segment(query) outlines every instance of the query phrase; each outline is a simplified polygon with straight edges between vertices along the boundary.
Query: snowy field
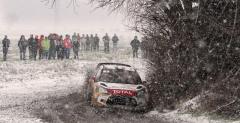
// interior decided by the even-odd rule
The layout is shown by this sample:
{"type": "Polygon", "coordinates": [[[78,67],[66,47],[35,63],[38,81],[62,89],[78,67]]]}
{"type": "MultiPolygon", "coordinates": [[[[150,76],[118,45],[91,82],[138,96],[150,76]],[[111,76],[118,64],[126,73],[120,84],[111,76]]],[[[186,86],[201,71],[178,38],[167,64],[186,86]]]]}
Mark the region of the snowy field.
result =
{"type": "Polygon", "coordinates": [[[44,122],[63,123],[96,123],[94,122],[103,123],[149,123],[147,122],[156,123],[224,123],[229,121],[217,121],[209,119],[205,117],[193,117],[187,114],[180,114],[176,111],[165,113],[160,113],[157,111],[152,111],[146,114],[123,111],[111,110],[101,111],[101,112],[86,104],[84,100],[81,97],[81,91],[83,83],[84,83],[85,75],[88,69],[93,67],[100,62],[113,62],[126,63],[136,67],[144,81],[145,78],[146,64],[144,60],[140,59],[131,59],[131,50],[126,48],[121,49],[116,53],[112,54],[96,53],[85,52],[80,54],[80,60],[53,60],[21,61],[19,60],[16,48],[10,48],[9,62],[0,62],[0,123],[40,123],[44,122]]]}
{"type": "MultiPolygon", "coordinates": [[[[114,62],[127,63],[137,67],[143,76],[144,76],[143,70],[140,70],[145,66],[137,59],[130,59],[130,50],[122,50],[120,49],[118,53],[113,54],[95,53],[85,52],[80,54],[80,60],[74,60],[73,59],[67,60],[54,60],[50,61],[46,60],[28,61],[30,60],[22,61],[19,60],[18,55],[16,48],[10,48],[8,60],[7,62],[0,62],[0,119],[0,123],[16,123],[20,122],[23,123],[42,122],[46,121],[51,122],[60,122],[61,120],[56,117],[57,121],[44,119],[43,115],[44,116],[51,114],[50,116],[55,113],[47,113],[51,110],[55,110],[50,107],[53,103],[47,104],[51,99],[58,100],[58,98],[63,98],[70,101],[68,98],[69,95],[75,95],[73,100],[77,100],[81,99],[81,92],[82,86],[84,82],[85,76],[86,71],[90,68],[94,67],[97,63],[102,62],[114,62]],[[42,115],[38,113],[42,111],[42,115]]],[[[83,122],[90,122],[95,120],[88,117],[79,121],[83,122]]],[[[68,105],[70,107],[74,106],[76,104],[70,104],[67,103],[62,106],[68,105]]],[[[83,108],[92,108],[86,105],[79,105],[83,108]]],[[[84,100],[80,100],[77,104],[84,103],[84,100]]],[[[97,115],[94,111],[88,115],[97,115]]],[[[56,103],[61,103],[65,101],[60,100],[56,103]]],[[[85,111],[80,108],[79,111],[85,111]]]]}

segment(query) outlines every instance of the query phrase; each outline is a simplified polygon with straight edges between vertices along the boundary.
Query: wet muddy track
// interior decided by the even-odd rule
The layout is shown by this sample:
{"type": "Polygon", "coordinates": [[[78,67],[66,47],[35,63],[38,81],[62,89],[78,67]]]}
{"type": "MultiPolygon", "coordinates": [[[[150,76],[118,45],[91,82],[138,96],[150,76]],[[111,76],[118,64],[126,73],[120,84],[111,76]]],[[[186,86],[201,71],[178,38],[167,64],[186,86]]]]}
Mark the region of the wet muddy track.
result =
{"type": "Polygon", "coordinates": [[[83,99],[79,93],[74,93],[69,95],[60,97],[50,97],[45,100],[42,100],[38,102],[33,103],[27,107],[31,109],[32,109],[32,114],[36,116],[41,119],[42,119],[43,122],[58,123],[167,123],[167,122],[160,119],[155,118],[151,117],[151,118],[145,116],[144,113],[126,111],[122,110],[101,108],[95,108],[91,106],[83,100],[83,99]]]}

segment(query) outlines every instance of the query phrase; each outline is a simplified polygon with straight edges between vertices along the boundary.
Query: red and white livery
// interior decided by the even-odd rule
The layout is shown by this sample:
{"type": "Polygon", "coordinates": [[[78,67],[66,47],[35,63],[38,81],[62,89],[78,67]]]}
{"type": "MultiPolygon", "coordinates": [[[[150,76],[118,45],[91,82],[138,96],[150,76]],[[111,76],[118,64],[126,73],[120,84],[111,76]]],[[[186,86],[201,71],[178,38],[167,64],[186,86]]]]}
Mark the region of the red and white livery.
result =
{"type": "Polygon", "coordinates": [[[88,80],[86,89],[85,90],[85,96],[88,101],[90,101],[93,106],[104,107],[114,107],[133,110],[146,110],[148,106],[149,102],[149,97],[147,88],[144,86],[142,81],[139,75],[135,69],[129,65],[117,63],[102,63],[98,64],[95,70],[88,80]]]}

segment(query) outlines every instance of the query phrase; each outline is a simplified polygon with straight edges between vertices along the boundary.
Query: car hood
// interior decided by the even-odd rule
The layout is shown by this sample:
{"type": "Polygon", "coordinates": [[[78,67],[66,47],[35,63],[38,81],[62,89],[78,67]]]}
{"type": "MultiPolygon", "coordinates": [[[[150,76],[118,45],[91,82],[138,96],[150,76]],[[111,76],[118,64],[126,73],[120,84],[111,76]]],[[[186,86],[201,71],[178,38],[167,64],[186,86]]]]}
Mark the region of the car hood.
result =
{"type": "Polygon", "coordinates": [[[100,82],[95,83],[99,86],[100,86],[104,88],[111,89],[126,90],[130,90],[135,91],[140,90],[144,88],[145,88],[145,86],[140,84],[138,85],[130,84],[126,84],[112,83],[100,82]]]}

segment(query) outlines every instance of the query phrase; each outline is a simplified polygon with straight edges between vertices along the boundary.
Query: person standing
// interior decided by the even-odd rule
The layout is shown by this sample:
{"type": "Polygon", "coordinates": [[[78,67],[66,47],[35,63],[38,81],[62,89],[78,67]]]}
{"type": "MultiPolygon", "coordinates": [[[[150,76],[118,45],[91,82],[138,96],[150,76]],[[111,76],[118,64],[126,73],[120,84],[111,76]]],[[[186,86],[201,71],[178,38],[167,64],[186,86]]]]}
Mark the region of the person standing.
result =
{"type": "Polygon", "coordinates": [[[29,55],[29,59],[32,59],[33,57],[33,51],[32,44],[30,43],[32,43],[34,39],[32,34],[31,33],[29,40],[28,38],[28,42],[29,46],[28,44],[29,55]]]}
{"type": "Polygon", "coordinates": [[[89,51],[90,49],[90,44],[91,44],[89,35],[87,33],[86,38],[86,51],[89,51]]]}
{"type": "Polygon", "coordinates": [[[77,39],[79,43],[80,47],[79,45],[79,51],[81,47],[81,37],[79,33],[77,35],[77,39]]]}
{"type": "Polygon", "coordinates": [[[73,35],[72,36],[72,43],[73,41],[73,40],[77,40],[77,35],[75,31],[73,35]]]}
{"type": "Polygon", "coordinates": [[[55,34],[50,34],[49,37],[50,42],[49,55],[49,60],[54,59],[55,59],[56,55],[56,41],[57,35],[55,34]]]}
{"type": "Polygon", "coordinates": [[[26,60],[26,50],[28,45],[28,41],[26,40],[24,35],[23,34],[18,42],[18,46],[20,51],[20,60],[26,60]]]}
{"type": "Polygon", "coordinates": [[[104,51],[105,53],[109,53],[109,45],[110,39],[107,33],[106,34],[103,38],[104,46],[104,51]]]}
{"type": "Polygon", "coordinates": [[[72,42],[77,42],[78,40],[77,34],[75,32],[72,37],[72,42]]]}
{"type": "Polygon", "coordinates": [[[31,45],[32,49],[32,56],[35,61],[37,57],[38,45],[38,39],[39,41],[37,34],[34,39],[34,41],[33,39],[31,43],[32,47],[31,45]]]}
{"type": "Polygon", "coordinates": [[[91,34],[90,37],[90,46],[91,52],[93,52],[95,47],[95,44],[93,34],[91,34]]]}
{"type": "Polygon", "coordinates": [[[94,38],[95,46],[95,50],[98,51],[99,51],[99,44],[100,40],[97,34],[96,33],[94,38]]]}
{"type": "Polygon", "coordinates": [[[64,55],[66,59],[69,59],[70,57],[70,52],[72,47],[71,40],[69,35],[66,35],[65,39],[64,40],[64,55]]]}
{"type": "Polygon", "coordinates": [[[113,51],[116,52],[117,50],[117,46],[119,39],[117,35],[115,33],[113,37],[112,36],[113,47],[113,51]]]}
{"type": "Polygon", "coordinates": [[[79,55],[78,57],[80,44],[79,42],[76,34],[75,32],[74,35],[72,37],[73,49],[74,55],[74,59],[79,59],[79,55]]]}
{"type": "Polygon", "coordinates": [[[137,35],[136,37],[135,35],[134,40],[132,40],[130,44],[132,48],[133,52],[133,58],[136,58],[134,57],[138,58],[138,50],[140,46],[140,40],[139,42],[137,35]]]}
{"type": "Polygon", "coordinates": [[[41,46],[42,44],[43,55],[43,59],[48,59],[49,51],[50,46],[50,42],[47,36],[46,35],[44,41],[43,39],[41,46]]]}
{"type": "Polygon", "coordinates": [[[82,37],[80,39],[81,45],[81,49],[82,51],[86,51],[86,38],[84,34],[82,34],[82,37]]]}
{"type": "Polygon", "coordinates": [[[42,43],[44,39],[44,35],[41,35],[39,40],[38,41],[38,52],[39,60],[42,59],[43,54],[42,43]]]}
{"type": "Polygon", "coordinates": [[[59,54],[61,42],[60,41],[61,36],[57,36],[56,39],[56,54],[58,60],[59,58],[59,54]]]}
{"type": "Polygon", "coordinates": [[[57,43],[56,47],[57,45],[57,58],[63,60],[64,56],[64,49],[63,40],[63,36],[62,35],[58,37],[57,43]]]}
{"type": "Polygon", "coordinates": [[[3,51],[3,60],[6,61],[7,59],[7,57],[8,49],[10,45],[10,41],[7,36],[6,34],[3,40],[2,39],[3,51]]]}

